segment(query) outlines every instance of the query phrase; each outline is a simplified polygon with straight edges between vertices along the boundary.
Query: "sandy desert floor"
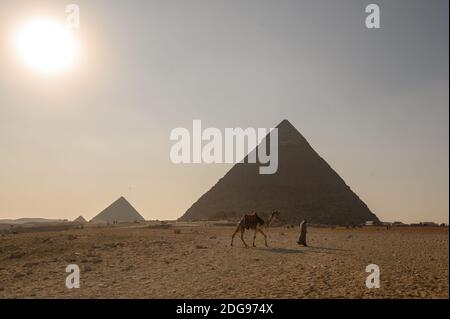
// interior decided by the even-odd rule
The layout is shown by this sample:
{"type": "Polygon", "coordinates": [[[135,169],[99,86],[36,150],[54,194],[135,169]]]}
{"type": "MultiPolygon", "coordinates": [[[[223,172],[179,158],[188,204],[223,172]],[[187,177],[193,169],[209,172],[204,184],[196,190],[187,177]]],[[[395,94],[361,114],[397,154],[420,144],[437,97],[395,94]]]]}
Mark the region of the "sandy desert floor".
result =
{"type": "MultiPolygon", "coordinates": [[[[310,247],[300,247],[295,243],[299,230],[276,227],[267,230],[270,248],[263,247],[263,238],[257,237],[257,248],[244,248],[237,236],[234,248],[229,245],[233,227],[194,223],[183,223],[166,229],[150,228],[146,225],[120,225],[98,228],[86,227],[82,229],[54,232],[10,234],[0,236],[0,298],[7,298],[449,298],[449,272],[448,228],[398,229],[345,229],[311,228],[307,231],[310,247]],[[78,264],[81,271],[81,288],[68,290],[65,285],[66,275],[65,269],[68,264],[78,264]],[[364,283],[368,275],[365,271],[366,265],[374,263],[381,268],[381,288],[369,290],[364,283]]],[[[246,232],[246,240],[251,245],[252,233],[246,232]]]]}

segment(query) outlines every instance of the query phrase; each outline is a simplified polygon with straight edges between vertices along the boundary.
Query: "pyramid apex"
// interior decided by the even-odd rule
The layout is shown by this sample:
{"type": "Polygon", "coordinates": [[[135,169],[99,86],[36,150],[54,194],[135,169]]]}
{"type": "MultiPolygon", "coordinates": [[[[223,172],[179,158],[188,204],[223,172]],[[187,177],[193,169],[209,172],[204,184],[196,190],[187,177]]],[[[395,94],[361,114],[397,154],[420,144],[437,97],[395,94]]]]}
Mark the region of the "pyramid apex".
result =
{"type": "Polygon", "coordinates": [[[284,119],[277,125],[277,128],[290,126],[293,127],[293,125],[288,121],[290,120],[284,119]]]}
{"type": "Polygon", "coordinates": [[[286,119],[284,119],[275,127],[279,130],[280,141],[281,143],[286,142],[303,143],[307,142],[303,135],[302,135],[293,124],[286,119]]]}
{"type": "Polygon", "coordinates": [[[275,127],[282,131],[287,132],[299,132],[291,122],[288,121],[290,120],[285,119],[283,120],[275,127]]]}
{"type": "Polygon", "coordinates": [[[75,219],[74,218],[73,222],[80,223],[87,223],[87,220],[81,215],[79,216],[75,219]]]}

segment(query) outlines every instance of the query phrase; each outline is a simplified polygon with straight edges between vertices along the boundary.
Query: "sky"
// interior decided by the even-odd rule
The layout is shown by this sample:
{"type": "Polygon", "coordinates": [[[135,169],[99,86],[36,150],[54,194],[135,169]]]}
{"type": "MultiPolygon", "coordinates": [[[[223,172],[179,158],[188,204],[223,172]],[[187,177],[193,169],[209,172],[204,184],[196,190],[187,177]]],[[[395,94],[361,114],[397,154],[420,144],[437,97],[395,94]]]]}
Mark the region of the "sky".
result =
{"type": "Polygon", "coordinates": [[[230,164],[173,164],[169,159],[171,129],[178,127],[191,128],[193,119],[201,119],[204,125],[222,129],[226,127],[272,127],[287,118],[381,220],[410,222],[431,221],[448,223],[449,217],[449,42],[449,2],[445,0],[352,1],[348,0],[252,0],[230,1],[223,0],[123,1],[104,0],[86,1],[0,1],[0,218],[40,217],[73,219],[80,215],[90,219],[121,195],[125,196],[146,219],[174,219],[179,217],[230,168],[230,164]],[[31,70],[18,56],[12,41],[19,27],[34,17],[48,17],[65,21],[65,5],[75,3],[80,7],[80,29],[74,32],[80,47],[75,63],[65,72],[47,75],[31,70]],[[365,7],[370,3],[377,3],[381,10],[381,29],[367,29],[365,7]]]}

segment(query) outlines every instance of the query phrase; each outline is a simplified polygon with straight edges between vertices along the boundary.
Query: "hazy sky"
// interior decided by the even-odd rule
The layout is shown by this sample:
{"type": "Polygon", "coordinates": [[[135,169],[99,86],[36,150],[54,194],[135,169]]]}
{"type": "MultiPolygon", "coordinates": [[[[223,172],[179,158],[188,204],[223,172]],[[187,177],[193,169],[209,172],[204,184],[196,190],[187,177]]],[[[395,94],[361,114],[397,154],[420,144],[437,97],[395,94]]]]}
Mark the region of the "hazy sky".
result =
{"type": "Polygon", "coordinates": [[[231,165],[174,165],[169,158],[169,132],[176,127],[191,127],[193,119],[201,119],[205,125],[217,127],[273,127],[286,117],[305,136],[313,147],[341,176],[381,220],[449,222],[449,119],[448,0],[394,1],[243,0],[113,1],[0,1],[0,218],[38,217],[59,218],[92,217],[122,194],[148,219],[173,219],[180,216],[229,169],[231,165]],[[77,33],[81,47],[76,64],[68,72],[46,77],[26,67],[16,54],[10,38],[21,24],[34,17],[65,19],[64,6],[69,3],[77,3],[81,10],[81,28],[77,33]],[[381,8],[381,30],[368,30],[365,26],[365,5],[376,2],[381,8]]]}

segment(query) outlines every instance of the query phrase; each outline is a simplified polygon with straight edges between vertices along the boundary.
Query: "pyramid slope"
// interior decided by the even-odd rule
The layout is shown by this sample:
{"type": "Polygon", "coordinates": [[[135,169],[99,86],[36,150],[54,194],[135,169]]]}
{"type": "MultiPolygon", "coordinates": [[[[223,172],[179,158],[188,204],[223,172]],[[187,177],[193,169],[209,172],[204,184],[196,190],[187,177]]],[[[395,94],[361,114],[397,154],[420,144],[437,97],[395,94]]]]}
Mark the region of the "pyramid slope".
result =
{"type": "Polygon", "coordinates": [[[104,223],[123,222],[127,222],[144,221],[144,219],[139,213],[124,197],[120,197],[120,198],[106,208],[92,219],[91,218],[91,222],[96,223],[104,223]]]}
{"type": "Polygon", "coordinates": [[[86,219],[82,216],[81,215],[74,220],[73,221],[73,222],[78,223],[88,223],[86,219]]]}
{"type": "Polygon", "coordinates": [[[369,220],[378,222],[379,220],[331,167],[313,149],[302,135],[285,119],[278,125],[279,149],[278,171],[274,174],[266,175],[259,174],[259,163],[238,163],[233,166],[230,171],[196,202],[192,205],[180,219],[184,221],[190,220],[235,218],[249,212],[269,212],[276,209],[282,212],[280,219],[287,223],[296,223],[305,218],[312,223],[336,225],[358,224],[369,220]]]}

